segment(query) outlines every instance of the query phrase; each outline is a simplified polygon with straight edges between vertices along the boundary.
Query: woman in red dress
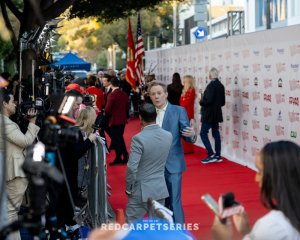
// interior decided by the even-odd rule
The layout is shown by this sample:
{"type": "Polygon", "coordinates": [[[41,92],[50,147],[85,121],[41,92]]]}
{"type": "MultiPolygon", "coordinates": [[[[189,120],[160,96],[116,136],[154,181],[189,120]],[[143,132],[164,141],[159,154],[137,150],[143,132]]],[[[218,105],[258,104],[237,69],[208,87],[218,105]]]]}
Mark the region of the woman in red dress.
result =
{"type": "MultiPolygon", "coordinates": [[[[195,91],[195,86],[194,79],[191,75],[187,75],[183,77],[183,80],[184,86],[180,100],[180,106],[184,107],[186,109],[187,115],[190,121],[193,121],[194,119],[194,111],[195,91]]],[[[193,153],[194,151],[194,146],[193,144],[182,141],[184,149],[184,153],[193,153]]]]}

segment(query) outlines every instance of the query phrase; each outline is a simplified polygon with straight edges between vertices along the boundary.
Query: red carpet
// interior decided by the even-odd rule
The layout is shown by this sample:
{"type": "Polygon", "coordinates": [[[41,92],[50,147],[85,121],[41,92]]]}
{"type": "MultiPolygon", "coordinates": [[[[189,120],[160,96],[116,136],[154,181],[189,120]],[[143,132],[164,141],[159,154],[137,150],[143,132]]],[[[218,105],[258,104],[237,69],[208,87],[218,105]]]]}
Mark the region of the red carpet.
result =
{"type": "MultiPolygon", "coordinates": [[[[202,240],[207,239],[211,239],[210,234],[210,229],[213,219],[213,214],[209,208],[201,201],[201,194],[209,193],[216,199],[222,194],[230,191],[234,193],[237,200],[245,206],[252,224],[260,217],[266,213],[259,200],[259,189],[254,180],[255,172],[248,168],[226,160],[220,163],[214,163],[205,165],[201,164],[199,160],[205,157],[205,151],[199,147],[195,147],[195,153],[185,155],[185,159],[187,164],[187,169],[183,175],[182,197],[186,223],[196,223],[200,228],[196,231],[192,231],[195,237],[202,240]]],[[[126,166],[108,166],[108,182],[112,187],[110,201],[114,209],[123,208],[124,212],[127,201],[125,193],[125,182],[126,166]]],[[[125,140],[128,151],[130,148],[131,137],[140,131],[139,119],[131,119],[127,125],[125,131],[125,140]]],[[[108,163],[112,161],[115,155],[113,151],[107,156],[108,163]]],[[[235,239],[241,239],[238,234],[235,234],[235,239]]]]}

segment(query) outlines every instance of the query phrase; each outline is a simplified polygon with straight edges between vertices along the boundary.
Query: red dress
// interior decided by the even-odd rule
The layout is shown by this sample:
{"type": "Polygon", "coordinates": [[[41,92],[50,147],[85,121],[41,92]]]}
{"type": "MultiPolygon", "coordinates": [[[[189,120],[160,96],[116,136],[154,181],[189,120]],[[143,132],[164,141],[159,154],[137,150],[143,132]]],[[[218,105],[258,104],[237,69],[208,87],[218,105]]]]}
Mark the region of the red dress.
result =
{"type": "MultiPolygon", "coordinates": [[[[184,107],[186,110],[189,120],[194,119],[194,108],[195,94],[195,90],[194,88],[190,88],[185,94],[184,96],[181,96],[180,101],[180,106],[184,107]]],[[[193,144],[182,141],[183,146],[185,155],[187,153],[193,153],[194,151],[194,146],[193,144]]]]}

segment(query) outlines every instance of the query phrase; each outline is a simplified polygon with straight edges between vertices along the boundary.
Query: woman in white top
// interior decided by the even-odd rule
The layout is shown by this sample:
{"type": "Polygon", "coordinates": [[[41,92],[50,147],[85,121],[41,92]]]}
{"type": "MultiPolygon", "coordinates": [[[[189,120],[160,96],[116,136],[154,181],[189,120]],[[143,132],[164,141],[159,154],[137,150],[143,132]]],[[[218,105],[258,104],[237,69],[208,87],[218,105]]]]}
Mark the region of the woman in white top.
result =
{"type": "MultiPolygon", "coordinates": [[[[271,211],[256,222],[252,230],[249,228],[249,221],[246,212],[239,214],[233,216],[233,221],[237,231],[243,235],[245,240],[284,240],[293,240],[300,239],[300,154],[300,148],[297,144],[287,141],[279,141],[266,144],[256,158],[256,163],[257,171],[255,179],[260,188],[261,201],[264,206],[271,211]]],[[[214,239],[232,239],[232,227],[230,223],[226,224],[222,224],[216,216],[212,229],[214,239]]]]}

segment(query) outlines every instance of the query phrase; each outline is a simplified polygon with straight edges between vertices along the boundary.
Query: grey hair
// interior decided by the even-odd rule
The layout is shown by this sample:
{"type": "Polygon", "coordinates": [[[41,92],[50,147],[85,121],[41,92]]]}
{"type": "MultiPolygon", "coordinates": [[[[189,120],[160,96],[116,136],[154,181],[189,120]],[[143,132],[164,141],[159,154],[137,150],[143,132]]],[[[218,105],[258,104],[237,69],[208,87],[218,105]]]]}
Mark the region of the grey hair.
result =
{"type": "Polygon", "coordinates": [[[213,67],[213,68],[210,69],[209,73],[212,79],[214,79],[218,78],[218,76],[219,74],[217,69],[213,67]]]}

